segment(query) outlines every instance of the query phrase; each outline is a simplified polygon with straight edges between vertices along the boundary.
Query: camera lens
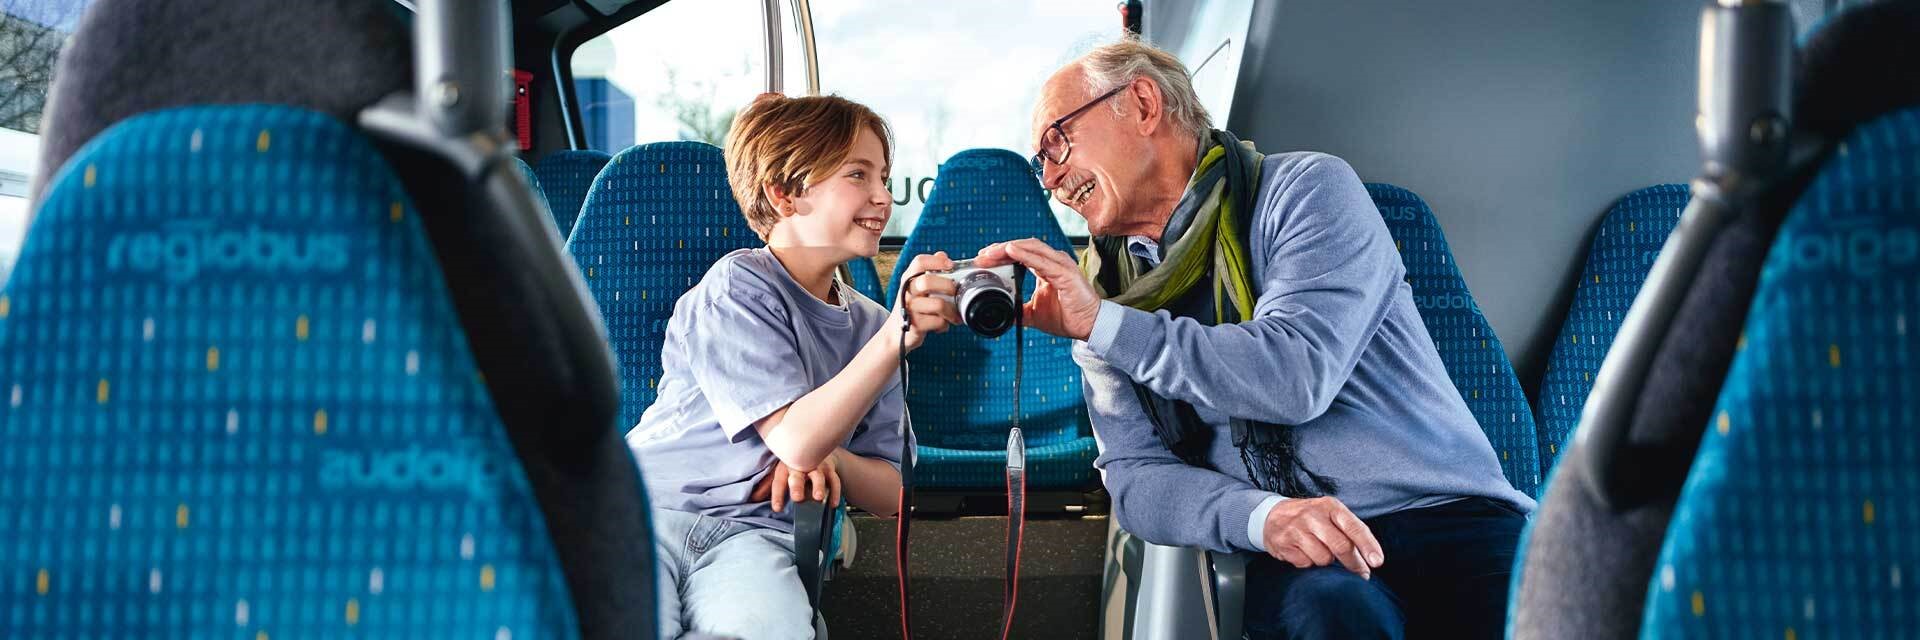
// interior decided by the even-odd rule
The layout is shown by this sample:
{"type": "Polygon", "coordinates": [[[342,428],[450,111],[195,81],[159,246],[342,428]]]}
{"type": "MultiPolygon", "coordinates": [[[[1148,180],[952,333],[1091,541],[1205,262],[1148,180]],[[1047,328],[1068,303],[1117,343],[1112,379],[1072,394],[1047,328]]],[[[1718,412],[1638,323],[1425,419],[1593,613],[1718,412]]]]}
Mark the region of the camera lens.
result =
{"type": "Polygon", "coordinates": [[[961,311],[967,326],[977,334],[990,339],[1003,334],[1014,325],[1017,312],[1010,295],[1001,290],[985,290],[972,297],[961,311]]]}

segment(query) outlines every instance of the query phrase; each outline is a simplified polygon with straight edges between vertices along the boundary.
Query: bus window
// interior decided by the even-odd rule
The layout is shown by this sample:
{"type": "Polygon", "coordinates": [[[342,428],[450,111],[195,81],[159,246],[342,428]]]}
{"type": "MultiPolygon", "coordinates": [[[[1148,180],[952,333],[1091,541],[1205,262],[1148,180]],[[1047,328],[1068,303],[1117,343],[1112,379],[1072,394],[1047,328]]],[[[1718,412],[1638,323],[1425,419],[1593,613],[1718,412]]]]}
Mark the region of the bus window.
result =
{"type": "Polygon", "coordinates": [[[37,172],[36,166],[41,115],[59,51],[81,15],[86,3],[78,0],[0,0],[0,67],[0,282],[4,282],[23,241],[27,223],[27,199],[29,186],[37,172]]]}
{"type": "Polygon", "coordinates": [[[571,59],[574,86],[586,135],[586,147],[615,154],[635,144],[671,140],[698,140],[721,146],[734,114],[765,89],[764,27],[759,17],[763,8],[757,0],[673,0],[580,45],[571,59]]]}
{"type": "MultiPolygon", "coordinates": [[[[1053,70],[1083,51],[1122,34],[1121,18],[1112,0],[1047,1],[1003,0],[903,5],[881,0],[810,0],[822,92],[837,94],[870,106],[890,121],[896,140],[891,187],[896,205],[885,235],[897,241],[909,234],[932,187],[939,163],[956,152],[971,148],[1003,148],[1030,155],[1030,116],[1040,85],[1053,70]]],[[[1086,236],[1085,220],[1056,201],[1048,200],[1068,236],[1086,236]]]]}

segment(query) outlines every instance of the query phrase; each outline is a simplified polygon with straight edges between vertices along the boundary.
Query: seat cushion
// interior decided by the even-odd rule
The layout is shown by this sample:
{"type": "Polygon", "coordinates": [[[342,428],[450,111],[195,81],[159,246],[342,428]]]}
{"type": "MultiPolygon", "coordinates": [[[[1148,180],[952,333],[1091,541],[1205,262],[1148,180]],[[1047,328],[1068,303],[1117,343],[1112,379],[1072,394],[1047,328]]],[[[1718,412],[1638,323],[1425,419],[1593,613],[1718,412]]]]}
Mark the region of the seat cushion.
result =
{"type": "Polygon", "coordinates": [[[285,106],[186,107],[143,115],[115,126],[77,152],[53,180],[0,304],[0,538],[0,607],[7,636],[344,635],[576,636],[575,612],[543,516],[481,377],[416,209],[382,157],[357,133],[328,116],[285,106]]]}
{"type": "Polygon", "coordinates": [[[656,397],[656,386],[662,371],[660,351],[676,301],[721,257],[733,250],[764,245],[748,226],[729,190],[722,150],[701,142],[665,142],[638,146],[618,154],[596,178],[582,208],[581,217],[566,246],[584,276],[605,321],[607,335],[619,363],[621,383],[620,429],[632,428],[656,397]]]}
{"type": "MultiPolygon", "coordinates": [[[[962,326],[931,337],[908,358],[912,364],[908,401],[919,446],[918,485],[934,488],[966,488],[1003,486],[1007,430],[1013,422],[1014,334],[985,340],[962,326]]],[[[956,259],[970,258],[989,243],[1035,236],[1061,251],[1073,251],[1023,158],[1006,150],[982,149],[959,152],[942,165],[931,195],[897,262],[887,299],[892,300],[911,257],[943,250],[956,259]]],[[[1079,488],[1097,481],[1092,462],[1097,453],[1085,409],[1079,367],[1071,359],[1071,340],[1034,331],[1026,332],[1024,378],[1021,394],[1021,425],[1028,447],[1028,485],[1035,488],[1079,488]]],[[[1030,292],[1035,282],[1029,274],[1023,286],[1030,292]]]]}
{"type": "Polygon", "coordinates": [[[1912,543],[1920,518],[1920,344],[1914,336],[1920,316],[1920,109],[1907,109],[1865,124],[1845,140],[1784,221],[1767,258],[1729,373],[1678,502],[1648,590],[1642,637],[1871,637],[1920,627],[1913,582],[1920,569],[1920,547],[1912,543]]]}
{"type": "Polygon", "coordinates": [[[1450,377],[1497,452],[1505,476],[1516,489],[1533,496],[1540,485],[1537,433],[1530,408],[1501,343],[1475,302],[1451,256],[1444,234],[1428,205],[1413,192],[1388,184],[1370,183],[1365,185],[1382,214],[1404,262],[1416,306],[1450,377]]]}
{"type": "Polygon", "coordinates": [[[1640,189],[1621,198],[1606,212],[1590,245],[1571,304],[1545,371],[1539,394],[1541,462],[1542,471],[1550,470],[1562,447],[1578,424],[1593,380],[1634,299],[1691,195],[1685,184],[1667,184],[1640,189]]]}
{"type": "Polygon", "coordinates": [[[533,168],[553,216],[555,225],[563,240],[569,236],[581,212],[587,195],[597,175],[611,160],[611,155],[595,150],[566,150],[550,154],[540,159],[533,168]]]}

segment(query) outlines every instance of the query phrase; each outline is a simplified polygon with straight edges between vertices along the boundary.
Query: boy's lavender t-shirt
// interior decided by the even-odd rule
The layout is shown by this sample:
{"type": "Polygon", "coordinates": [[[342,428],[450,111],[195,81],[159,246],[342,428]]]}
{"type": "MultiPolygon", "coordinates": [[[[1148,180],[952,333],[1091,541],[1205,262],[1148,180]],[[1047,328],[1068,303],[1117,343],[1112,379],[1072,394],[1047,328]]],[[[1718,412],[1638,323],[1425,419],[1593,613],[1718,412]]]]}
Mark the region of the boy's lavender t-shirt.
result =
{"type": "MultiPolygon", "coordinates": [[[[844,284],[835,283],[842,306],[830,305],[812,296],[796,282],[767,248],[737,250],[720,259],[693,288],[677,301],[662,349],[663,374],[657,382],[657,399],[626,438],[635,453],[654,507],[706,515],[791,532],[791,515],[773,512],[769,503],[749,501],[753,487],[778,462],[752,424],[809,392],[836,376],[883,326],[889,311],[844,284]]],[[[902,397],[897,374],[843,445],[851,453],[900,465],[902,397]]]]}

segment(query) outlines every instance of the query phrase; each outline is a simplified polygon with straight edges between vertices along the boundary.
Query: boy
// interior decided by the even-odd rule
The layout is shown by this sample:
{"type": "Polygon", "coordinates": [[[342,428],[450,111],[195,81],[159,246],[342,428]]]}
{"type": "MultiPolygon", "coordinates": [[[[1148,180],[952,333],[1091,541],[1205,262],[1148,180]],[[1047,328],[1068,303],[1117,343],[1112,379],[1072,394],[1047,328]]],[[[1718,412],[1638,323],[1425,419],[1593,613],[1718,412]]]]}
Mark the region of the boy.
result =
{"type": "MultiPolygon", "coordinates": [[[[889,131],[883,120],[866,107],[835,96],[794,98],[766,93],[736,117],[725,145],[729,184],[749,223],[768,246],[725,255],[677,304],[667,329],[658,398],[628,436],[653,500],[661,586],[661,638],[695,632],[750,638],[812,638],[811,611],[794,562],[789,501],[824,500],[837,505],[842,493],[855,506],[884,518],[898,511],[901,395],[896,374],[901,352],[960,319],[948,298],[955,286],[944,278],[919,278],[892,314],[833,277],[842,263],[873,254],[891,211],[889,131]]],[[[914,258],[907,273],[952,268],[944,253],[914,258]]]]}

